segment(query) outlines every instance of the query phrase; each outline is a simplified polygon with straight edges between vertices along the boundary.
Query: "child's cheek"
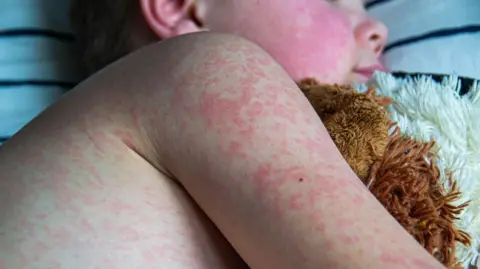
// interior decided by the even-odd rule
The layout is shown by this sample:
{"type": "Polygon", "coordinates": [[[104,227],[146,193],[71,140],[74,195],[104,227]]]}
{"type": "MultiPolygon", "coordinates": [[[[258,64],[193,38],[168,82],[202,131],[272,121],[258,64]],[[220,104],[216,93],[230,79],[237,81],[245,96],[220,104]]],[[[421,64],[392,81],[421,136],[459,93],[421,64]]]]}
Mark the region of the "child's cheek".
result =
{"type": "Polygon", "coordinates": [[[353,32],[350,22],[347,17],[338,11],[331,8],[326,7],[315,12],[293,12],[288,15],[293,18],[286,18],[286,21],[296,21],[294,25],[285,28],[284,35],[270,36],[271,43],[268,50],[296,81],[306,77],[313,77],[326,82],[344,82],[346,77],[353,67],[354,63],[355,44],[353,32]]]}

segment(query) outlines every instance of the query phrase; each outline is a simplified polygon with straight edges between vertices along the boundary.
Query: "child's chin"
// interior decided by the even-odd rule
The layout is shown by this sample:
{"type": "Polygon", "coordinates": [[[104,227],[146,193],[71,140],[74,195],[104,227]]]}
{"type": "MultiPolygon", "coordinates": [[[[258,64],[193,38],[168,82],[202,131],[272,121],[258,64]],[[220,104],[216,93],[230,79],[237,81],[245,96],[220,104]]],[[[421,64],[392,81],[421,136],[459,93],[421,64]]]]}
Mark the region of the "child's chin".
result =
{"type": "Polygon", "coordinates": [[[372,78],[372,76],[367,76],[360,74],[354,74],[353,79],[353,84],[364,84],[369,82],[372,78]]]}

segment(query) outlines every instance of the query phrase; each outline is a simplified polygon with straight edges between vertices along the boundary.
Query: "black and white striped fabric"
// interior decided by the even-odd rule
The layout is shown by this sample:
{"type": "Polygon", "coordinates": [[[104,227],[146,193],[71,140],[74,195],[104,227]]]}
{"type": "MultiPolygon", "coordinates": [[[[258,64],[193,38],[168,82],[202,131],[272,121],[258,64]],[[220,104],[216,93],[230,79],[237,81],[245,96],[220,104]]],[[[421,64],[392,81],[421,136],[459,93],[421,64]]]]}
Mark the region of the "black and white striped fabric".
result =
{"type": "Polygon", "coordinates": [[[69,0],[0,0],[0,144],[9,138],[43,110],[55,101],[78,82],[81,74],[74,49],[74,39],[69,27],[68,18],[69,0]]]}
{"type": "Polygon", "coordinates": [[[449,74],[480,79],[480,0],[368,0],[367,9],[371,16],[384,22],[389,29],[389,37],[384,56],[386,67],[393,71],[400,71],[412,73],[426,73],[449,74]]]}

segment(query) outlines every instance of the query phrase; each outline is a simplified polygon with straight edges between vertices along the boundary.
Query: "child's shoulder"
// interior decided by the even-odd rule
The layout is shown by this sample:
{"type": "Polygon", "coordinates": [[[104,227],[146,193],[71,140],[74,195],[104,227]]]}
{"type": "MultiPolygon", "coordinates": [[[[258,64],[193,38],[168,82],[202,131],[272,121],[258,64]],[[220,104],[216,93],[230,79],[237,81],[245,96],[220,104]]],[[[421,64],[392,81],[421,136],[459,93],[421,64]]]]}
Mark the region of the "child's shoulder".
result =
{"type": "Polygon", "coordinates": [[[195,54],[201,55],[210,54],[229,56],[228,52],[238,55],[240,53],[246,53],[252,56],[259,55],[263,56],[270,55],[261,48],[261,47],[247,39],[235,35],[216,32],[205,31],[182,35],[166,39],[148,46],[140,51],[148,51],[147,54],[160,53],[165,54],[164,51],[169,50],[169,55],[186,56],[184,55],[195,56],[195,54]]]}

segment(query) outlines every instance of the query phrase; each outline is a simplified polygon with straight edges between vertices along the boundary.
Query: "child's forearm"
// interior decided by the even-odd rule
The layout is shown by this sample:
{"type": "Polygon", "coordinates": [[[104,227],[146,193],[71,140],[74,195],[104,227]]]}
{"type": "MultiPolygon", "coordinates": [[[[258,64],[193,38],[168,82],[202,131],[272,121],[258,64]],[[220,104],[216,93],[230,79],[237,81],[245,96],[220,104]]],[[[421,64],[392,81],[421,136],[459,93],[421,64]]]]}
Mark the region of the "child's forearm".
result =
{"type": "MultiPolygon", "coordinates": [[[[206,43],[211,47],[197,52],[200,56],[191,64],[199,67],[188,71],[188,80],[176,81],[171,94],[162,93],[162,98],[170,98],[160,113],[169,129],[151,129],[162,148],[159,155],[163,166],[173,173],[239,252],[253,268],[442,268],[383,208],[356,177],[336,149],[328,134],[306,99],[284,72],[269,56],[251,44],[234,39],[216,43],[206,43]]],[[[175,71],[182,75],[182,69],[175,71]]]]}

